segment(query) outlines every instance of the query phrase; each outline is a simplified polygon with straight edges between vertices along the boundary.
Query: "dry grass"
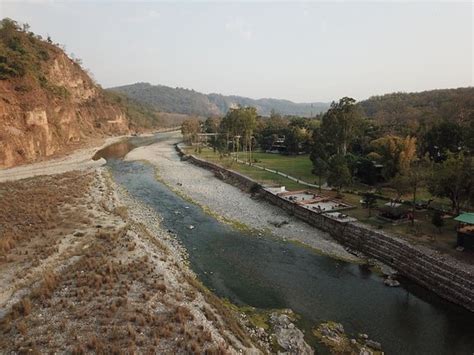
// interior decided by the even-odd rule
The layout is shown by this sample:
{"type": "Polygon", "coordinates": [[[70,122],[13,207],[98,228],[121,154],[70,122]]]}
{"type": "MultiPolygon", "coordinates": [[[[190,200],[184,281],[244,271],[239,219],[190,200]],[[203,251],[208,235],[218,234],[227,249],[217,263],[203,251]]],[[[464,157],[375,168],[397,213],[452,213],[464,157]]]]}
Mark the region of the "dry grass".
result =
{"type": "Polygon", "coordinates": [[[30,268],[42,267],[48,258],[59,255],[55,268],[41,269],[40,278],[33,280],[29,293],[18,301],[0,323],[0,350],[13,353],[46,353],[53,352],[79,354],[91,353],[106,354],[141,353],[199,353],[220,354],[229,353],[231,347],[252,346],[248,336],[227,308],[185,272],[185,268],[176,262],[167,245],[149,233],[143,225],[129,222],[127,208],[111,205],[106,190],[99,201],[88,200],[85,196],[94,182],[93,176],[69,173],[52,178],[47,177],[0,185],[0,195],[8,208],[0,212],[0,222],[5,224],[7,233],[1,237],[0,251],[7,260],[0,264],[0,271],[22,266],[25,270],[15,272],[27,278],[30,268]],[[74,238],[73,248],[66,253],[60,247],[65,238],[74,238]],[[109,226],[91,218],[101,216],[115,219],[109,226]],[[200,308],[190,304],[204,299],[208,303],[201,314],[200,308]],[[167,275],[175,275],[177,281],[171,283],[167,275]]]}
{"type": "Polygon", "coordinates": [[[48,176],[22,180],[15,182],[0,183],[1,206],[0,211],[0,257],[0,261],[13,261],[22,259],[21,255],[25,252],[21,247],[28,246],[34,249],[27,251],[43,259],[54,252],[54,243],[50,240],[45,240],[52,230],[61,229],[69,229],[67,225],[76,222],[80,216],[82,224],[90,223],[88,219],[84,219],[74,206],[78,205],[91,184],[93,176],[71,172],[53,177],[48,176]]]}

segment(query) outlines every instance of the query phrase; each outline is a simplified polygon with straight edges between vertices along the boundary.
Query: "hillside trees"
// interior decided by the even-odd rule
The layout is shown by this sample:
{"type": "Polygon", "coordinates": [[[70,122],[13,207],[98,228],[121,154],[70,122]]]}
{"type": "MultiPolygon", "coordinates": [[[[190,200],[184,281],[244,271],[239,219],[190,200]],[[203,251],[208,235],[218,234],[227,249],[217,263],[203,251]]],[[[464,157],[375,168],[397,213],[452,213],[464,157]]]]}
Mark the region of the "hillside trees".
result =
{"type": "Polygon", "coordinates": [[[421,133],[417,130],[424,126],[428,129],[436,123],[444,120],[465,126],[474,118],[474,87],[465,88],[436,90],[414,93],[393,93],[380,96],[375,96],[361,102],[360,105],[368,118],[372,119],[378,124],[384,126],[389,133],[401,135],[407,135],[421,133]]]}
{"type": "Polygon", "coordinates": [[[41,36],[35,36],[33,32],[29,32],[29,25],[25,23],[22,27],[18,22],[8,18],[5,18],[0,21],[0,81],[11,78],[22,77],[29,73],[37,80],[44,79],[42,69],[42,63],[49,59],[51,49],[47,43],[41,40],[41,36]]]}

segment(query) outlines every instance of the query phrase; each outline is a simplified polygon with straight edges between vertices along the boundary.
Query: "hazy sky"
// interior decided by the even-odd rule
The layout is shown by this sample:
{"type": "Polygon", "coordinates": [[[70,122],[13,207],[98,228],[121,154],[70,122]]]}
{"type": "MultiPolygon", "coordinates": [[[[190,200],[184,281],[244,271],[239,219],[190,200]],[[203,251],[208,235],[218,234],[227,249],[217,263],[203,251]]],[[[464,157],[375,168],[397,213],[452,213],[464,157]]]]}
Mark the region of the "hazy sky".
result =
{"type": "Polygon", "coordinates": [[[44,35],[49,34],[55,42],[65,44],[68,53],[73,53],[82,59],[85,67],[90,69],[99,83],[106,87],[133,83],[139,81],[190,88],[207,93],[235,94],[257,98],[266,97],[285,98],[295,101],[327,101],[347,96],[363,99],[372,95],[396,91],[412,91],[473,85],[473,7],[472,3],[346,2],[283,3],[279,2],[242,3],[140,2],[85,1],[81,2],[34,1],[26,2],[0,0],[0,16],[30,23],[32,31],[44,35]]]}

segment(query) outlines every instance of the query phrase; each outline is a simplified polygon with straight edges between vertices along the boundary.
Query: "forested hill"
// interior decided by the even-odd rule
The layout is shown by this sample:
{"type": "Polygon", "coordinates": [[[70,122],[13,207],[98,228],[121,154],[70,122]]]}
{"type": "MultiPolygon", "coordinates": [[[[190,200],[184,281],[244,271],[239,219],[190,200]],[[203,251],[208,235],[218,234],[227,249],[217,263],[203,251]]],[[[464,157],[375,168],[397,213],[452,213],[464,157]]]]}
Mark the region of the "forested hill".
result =
{"type": "Polygon", "coordinates": [[[192,90],[180,88],[175,88],[159,85],[153,85],[146,83],[138,83],[130,85],[122,86],[108,89],[124,94],[133,99],[150,105],[159,111],[180,113],[204,116],[223,115],[227,112],[229,108],[239,105],[256,107],[259,115],[269,116],[272,110],[283,115],[293,115],[309,117],[325,111],[329,108],[329,103],[295,103],[287,100],[273,99],[254,99],[237,96],[226,96],[218,94],[205,94],[192,90]]]}
{"type": "Polygon", "coordinates": [[[474,86],[465,88],[434,90],[415,93],[393,93],[380,96],[374,96],[360,103],[366,115],[382,124],[401,127],[414,128],[420,125],[429,125],[443,120],[447,120],[462,124],[466,124],[470,121],[474,121],[474,86]]]}

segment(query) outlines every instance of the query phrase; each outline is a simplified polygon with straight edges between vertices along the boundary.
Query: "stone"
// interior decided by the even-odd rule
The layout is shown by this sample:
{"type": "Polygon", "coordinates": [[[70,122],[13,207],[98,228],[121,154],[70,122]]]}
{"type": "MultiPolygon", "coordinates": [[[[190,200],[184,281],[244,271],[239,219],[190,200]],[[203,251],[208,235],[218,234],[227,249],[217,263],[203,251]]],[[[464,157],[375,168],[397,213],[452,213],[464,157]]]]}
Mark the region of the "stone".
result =
{"type": "Polygon", "coordinates": [[[371,340],[367,340],[365,345],[375,350],[380,351],[382,350],[382,345],[378,342],[371,340]]]}
{"type": "Polygon", "coordinates": [[[360,350],[359,355],[373,355],[373,352],[368,349],[367,349],[363,347],[360,350]]]}
{"type": "Polygon", "coordinates": [[[388,278],[384,280],[384,284],[387,286],[392,287],[399,287],[400,285],[400,283],[396,280],[390,277],[388,277],[388,278]]]}
{"type": "Polygon", "coordinates": [[[281,348],[287,353],[296,354],[305,354],[309,355],[314,354],[313,350],[305,341],[303,332],[299,329],[292,323],[290,318],[285,314],[280,314],[275,312],[270,315],[270,323],[272,327],[273,332],[276,339],[281,348]]]}

